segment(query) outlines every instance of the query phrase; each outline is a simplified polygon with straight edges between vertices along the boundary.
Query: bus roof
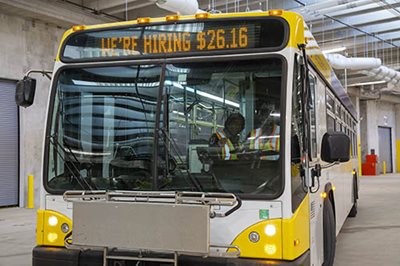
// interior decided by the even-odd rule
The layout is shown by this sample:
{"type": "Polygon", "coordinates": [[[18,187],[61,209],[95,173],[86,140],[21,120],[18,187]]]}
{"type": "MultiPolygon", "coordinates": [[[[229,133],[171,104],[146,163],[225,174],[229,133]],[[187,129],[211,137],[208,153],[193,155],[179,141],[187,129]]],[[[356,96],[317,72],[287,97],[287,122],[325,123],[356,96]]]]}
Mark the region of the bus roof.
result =
{"type": "Polygon", "coordinates": [[[311,32],[306,25],[304,26],[305,32],[306,48],[308,57],[314,66],[327,82],[330,86],[332,91],[353,117],[357,120],[357,113],[347,93],[342,85],[340,81],[337,77],[333,69],[324,55],[321,49],[317,43],[311,32]]]}

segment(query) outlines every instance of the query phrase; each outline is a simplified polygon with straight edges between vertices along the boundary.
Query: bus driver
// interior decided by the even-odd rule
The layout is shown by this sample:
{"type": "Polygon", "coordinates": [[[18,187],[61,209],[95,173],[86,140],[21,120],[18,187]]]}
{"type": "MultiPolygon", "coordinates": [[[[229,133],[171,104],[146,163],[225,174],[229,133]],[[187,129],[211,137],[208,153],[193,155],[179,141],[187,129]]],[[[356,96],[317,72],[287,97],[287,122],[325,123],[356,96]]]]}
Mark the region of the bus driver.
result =
{"type": "Polygon", "coordinates": [[[210,146],[219,146],[222,150],[222,160],[234,160],[238,159],[235,151],[240,150],[240,133],[244,130],[245,121],[244,117],[239,113],[233,113],[228,116],[225,122],[223,129],[217,129],[215,133],[211,137],[209,141],[210,146]]]}

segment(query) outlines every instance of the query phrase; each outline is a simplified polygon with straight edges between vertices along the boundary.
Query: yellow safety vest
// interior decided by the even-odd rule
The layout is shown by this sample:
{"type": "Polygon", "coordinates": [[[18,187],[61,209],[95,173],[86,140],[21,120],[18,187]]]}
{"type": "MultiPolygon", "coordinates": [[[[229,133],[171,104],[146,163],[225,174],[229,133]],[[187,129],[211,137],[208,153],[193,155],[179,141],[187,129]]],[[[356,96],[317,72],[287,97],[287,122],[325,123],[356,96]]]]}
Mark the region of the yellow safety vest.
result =
{"type": "Polygon", "coordinates": [[[236,160],[237,158],[237,156],[234,152],[232,155],[232,150],[233,152],[235,148],[233,144],[230,139],[226,137],[226,135],[223,131],[222,129],[217,129],[216,132],[216,136],[218,137],[219,141],[221,141],[223,142],[222,151],[222,159],[225,160],[236,160]]]}
{"type": "MultiPolygon", "coordinates": [[[[279,152],[280,148],[280,127],[274,125],[273,132],[269,135],[263,135],[262,129],[260,128],[255,129],[251,131],[250,138],[250,143],[249,145],[250,149],[268,151],[274,151],[279,152]]],[[[262,159],[266,159],[277,160],[279,157],[279,155],[270,155],[268,156],[262,156],[262,159]]]]}

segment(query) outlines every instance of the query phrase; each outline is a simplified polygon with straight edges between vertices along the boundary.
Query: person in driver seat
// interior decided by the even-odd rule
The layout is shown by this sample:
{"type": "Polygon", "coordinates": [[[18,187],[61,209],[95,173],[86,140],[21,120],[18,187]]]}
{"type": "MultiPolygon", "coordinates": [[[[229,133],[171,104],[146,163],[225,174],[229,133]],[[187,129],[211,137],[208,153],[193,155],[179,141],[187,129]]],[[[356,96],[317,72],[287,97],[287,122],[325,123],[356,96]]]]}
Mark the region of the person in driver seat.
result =
{"type": "MultiPolygon", "coordinates": [[[[246,143],[250,150],[256,150],[268,152],[268,151],[279,152],[280,148],[280,127],[278,123],[279,119],[279,112],[275,111],[275,106],[272,104],[262,103],[260,107],[256,109],[255,116],[255,125],[258,125],[257,128],[253,129],[248,135],[246,143]]],[[[276,154],[277,155],[262,155],[260,159],[267,160],[278,160],[280,155],[276,154]]]]}
{"type": "Polygon", "coordinates": [[[211,137],[209,141],[209,146],[216,146],[221,148],[222,160],[237,160],[236,150],[240,148],[240,133],[244,130],[245,121],[244,117],[239,113],[233,113],[228,116],[225,122],[223,129],[217,129],[215,133],[211,137]]]}

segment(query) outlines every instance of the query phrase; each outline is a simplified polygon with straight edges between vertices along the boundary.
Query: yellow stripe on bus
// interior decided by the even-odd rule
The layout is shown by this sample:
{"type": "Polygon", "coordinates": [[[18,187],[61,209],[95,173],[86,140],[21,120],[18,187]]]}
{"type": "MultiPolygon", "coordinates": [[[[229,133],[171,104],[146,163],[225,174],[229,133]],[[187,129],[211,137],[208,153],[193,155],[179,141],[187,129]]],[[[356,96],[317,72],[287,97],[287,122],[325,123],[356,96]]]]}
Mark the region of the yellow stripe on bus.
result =
{"type": "MultiPolygon", "coordinates": [[[[236,246],[240,249],[240,256],[250,258],[275,259],[293,260],[299,257],[307,251],[310,247],[310,232],[309,195],[307,194],[298,208],[291,218],[287,219],[277,219],[265,220],[255,224],[247,228],[238,235],[231,245],[236,246]],[[271,225],[275,227],[277,233],[272,236],[267,236],[267,226],[271,226],[271,225]],[[259,240],[255,242],[251,240],[251,233],[259,235],[259,240]]],[[[233,252],[235,250],[229,250],[229,252],[233,252]]]]}
{"type": "Polygon", "coordinates": [[[309,195],[307,195],[298,208],[291,219],[282,219],[283,251],[283,260],[293,260],[297,258],[306,252],[310,247],[310,222],[309,195]]]}

